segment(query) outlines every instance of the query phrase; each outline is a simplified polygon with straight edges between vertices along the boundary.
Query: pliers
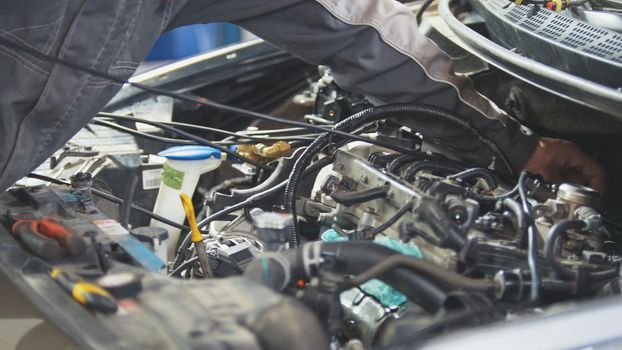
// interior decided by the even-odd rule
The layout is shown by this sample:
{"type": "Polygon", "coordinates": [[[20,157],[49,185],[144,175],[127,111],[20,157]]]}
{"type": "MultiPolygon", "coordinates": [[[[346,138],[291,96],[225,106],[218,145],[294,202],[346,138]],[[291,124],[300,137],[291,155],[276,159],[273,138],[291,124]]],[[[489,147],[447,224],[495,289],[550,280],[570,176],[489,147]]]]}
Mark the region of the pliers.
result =
{"type": "Polygon", "coordinates": [[[83,253],[86,247],[84,240],[76,234],[73,230],[54,219],[46,217],[42,219],[16,219],[11,228],[11,232],[15,237],[19,238],[30,251],[43,258],[48,259],[56,257],[61,254],[61,247],[66,249],[70,255],[79,255],[83,253]]]}

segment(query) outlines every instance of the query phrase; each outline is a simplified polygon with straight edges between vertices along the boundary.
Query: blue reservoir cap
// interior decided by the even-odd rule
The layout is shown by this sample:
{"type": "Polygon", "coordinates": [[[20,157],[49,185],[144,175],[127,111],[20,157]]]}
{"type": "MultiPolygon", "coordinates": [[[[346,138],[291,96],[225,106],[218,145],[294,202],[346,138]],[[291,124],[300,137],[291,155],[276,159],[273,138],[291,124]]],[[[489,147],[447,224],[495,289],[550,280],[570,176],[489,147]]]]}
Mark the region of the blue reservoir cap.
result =
{"type": "Polygon", "coordinates": [[[219,159],[221,158],[221,151],[215,148],[210,147],[206,146],[194,145],[190,145],[186,146],[178,146],[172,147],[158,153],[159,156],[174,160],[201,160],[211,158],[213,157],[219,159]]]}

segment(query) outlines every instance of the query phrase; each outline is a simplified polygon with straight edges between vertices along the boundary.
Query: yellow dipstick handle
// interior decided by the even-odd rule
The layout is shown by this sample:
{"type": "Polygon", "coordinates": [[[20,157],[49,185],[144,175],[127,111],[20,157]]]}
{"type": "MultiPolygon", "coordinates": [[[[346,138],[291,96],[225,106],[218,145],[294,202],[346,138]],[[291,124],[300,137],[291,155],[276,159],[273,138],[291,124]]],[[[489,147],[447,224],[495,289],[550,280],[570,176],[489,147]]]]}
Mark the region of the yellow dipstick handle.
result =
{"type": "Polygon", "coordinates": [[[180,196],[186,215],[189,225],[191,229],[191,239],[194,244],[200,241],[203,241],[203,237],[199,230],[197,225],[196,218],[193,205],[190,197],[186,193],[181,193],[180,196]]]}
{"type": "Polygon", "coordinates": [[[209,264],[209,260],[207,254],[206,247],[203,241],[203,237],[199,229],[197,224],[193,205],[190,197],[186,193],[181,193],[180,196],[186,215],[189,225],[191,229],[191,239],[194,244],[199,262],[204,272],[206,277],[210,278],[214,278],[214,273],[209,264]]]}

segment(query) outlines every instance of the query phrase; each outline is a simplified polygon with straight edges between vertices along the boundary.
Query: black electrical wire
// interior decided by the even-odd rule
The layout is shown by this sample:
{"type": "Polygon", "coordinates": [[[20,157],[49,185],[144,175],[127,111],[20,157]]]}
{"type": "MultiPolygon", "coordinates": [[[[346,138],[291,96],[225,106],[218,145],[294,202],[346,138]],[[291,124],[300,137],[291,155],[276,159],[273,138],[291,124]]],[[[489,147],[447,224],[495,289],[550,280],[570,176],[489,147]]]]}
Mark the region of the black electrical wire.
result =
{"type": "MultiPolygon", "coordinates": [[[[52,183],[61,185],[72,186],[69,182],[58,179],[44,175],[41,174],[31,173],[27,175],[26,176],[26,177],[35,179],[52,183]]],[[[121,199],[118,200],[122,201],[121,199]]]]}
{"type": "MultiPolygon", "coordinates": [[[[132,203],[131,206],[132,209],[144,214],[157,221],[159,221],[173,227],[183,230],[187,230],[191,229],[188,226],[182,225],[170,220],[155,213],[147,209],[132,203]]],[[[96,189],[92,189],[92,193],[100,197],[108,200],[117,204],[122,204],[123,200],[115,196],[103,191],[96,189]]]]}
{"type": "MultiPolygon", "coordinates": [[[[242,115],[254,116],[254,118],[275,122],[303,127],[306,127],[311,130],[329,133],[355,140],[372,144],[404,153],[409,153],[411,150],[401,147],[377,141],[367,138],[335,130],[295,121],[283,119],[255,112],[245,110],[234,107],[223,105],[215,102],[202,99],[196,99],[192,97],[181,94],[173,93],[164,90],[156,89],[163,95],[169,92],[169,96],[174,98],[176,94],[178,99],[184,100],[190,99],[190,102],[201,103],[207,106],[227,112],[236,113],[242,115]]],[[[193,135],[163,124],[145,119],[141,119],[139,122],[156,126],[164,130],[174,132],[190,139],[193,139],[193,135]]],[[[269,170],[267,167],[256,162],[250,162],[245,159],[249,163],[262,168],[269,170]]],[[[206,141],[206,140],[194,136],[197,142],[206,141]]],[[[135,118],[126,116],[127,120],[132,120],[139,121],[135,118]]],[[[223,146],[222,151],[226,153],[223,146]]],[[[234,153],[239,159],[240,156],[234,153]]],[[[147,87],[141,84],[142,87],[147,87]]]]}
{"type": "MultiPolygon", "coordinates": [[[[132,202],[131,208],[148,216],[157,221],[161,222],[179,229],[185,230],[187,231],[191,229],[188,226],[182,225],[156,214],[151,211],[133,203],[132,202]]],[[[93,194],[117,204],[123,204],[124,200],[109,193],[91,187],[91,191],[93,194]]],[[[31,173],[25,176],[31,178],[62,185],[70,186],[72,185],[68,182],[50,177],[42,174],[31,173]]]]}
{"type": "Polygon", "coordinates": [[[528,222],[527,230],[528,254],[528,264],[531,277],[530,294],[530,302],[536,302],[539,298],[540,294],[541,280],[540,270],[538,265],[537,252],[537,232],[534,225],[531,207],[528,201],[525,186],[525,182],[528,176],[527,172],[523,171],[519,177],[518,184],[518,190],[520,197],[522,206],[526,219],[528,222]]]}
{"type": "MultiPolygon", "coordinates": [[[[90,123],[107,127],[139,137],[165,143],[184,145],[197,145],[198,143],[192,140],[171,138],[150,134],[112,122],[98,118],[94,118],[90,123]]],[[[259,140],[251,139],[246,140],[234,141],[211,141],[215,144],[222,146],[230,146],[244,144],[255,144],[259,140]]],[[[313,139],[305,137],[289,137],[285,136],[280,138],[274,137],[259,139],[261,142],[272,141],[285,141],[289,140],[304,141],[312,141],[313,139]]]]}
{"type": "Polygon", "coordinates": [[[138,179],[138,175],[135,173],[131,173],[131,174],[125,188],[125,198],[124,198],[119,211],[120,213],[120,223],[124,228],[129,229],[129,225],[131,209],[131,204],[133,201],[135,196],[138,179]]]}
{"type": "MultiPolygon", "coordinates": [[[[356,135],[352,135],[346,132],[297,121],[280,118],[265,114],[223,104],[203,98],[195,97],[185,94],[174,92],[140,83],[133,82],[110,75],[80,64],[55,57],[49,55],[32,48],[13,42],[0,36],[0,44],[34,56],[46,61],[61,65],[99,77],[120,84],[128,85],[158,95],[167,96],[179,100],[201,105],[212,109],[245,117],[284,124],[339,136],[376,145],[385,148],[404,153],[409,153],[411,150],[405,148],[356,135]]],[[[180,130],[174,131],[170,129],[176,129],[164,124],[162,128],[186,137],[193,134],[183,133],[180,130]]],[[[266,167],[256,162],[248,162],[261,168],[266,167]]],[[[207,140],[196,137],[197,142],[202,143],[207,140]]],[[[188,137],[190,140],[194,137],[188,137]]]]}
{"type": "Polygon", "coordinates": [[[179,276],[181,272],[182,272],[192,265],[198,261],[198,257],[195,256],[185,261],[171,272],[167,275],[170,277],[175,277],[179,276]]]}
{"type": "Polygon", "coordinates": [[[518,194],[519,190],[519,186],[517,184],[513,189],[505,193],[498,195],[492,195],[494,196],[481,194],[474,192],[470,191],[466,193],[467,197],[478,200],[483,201],[495,202],[498,201],[513,197],[518,194]]]}
{"type": "Polygon", "coordinates": [[[371,237],[375,237],[390,227],[394,224],[403,216],[410,210],[412,209],[413,201],[411,200],[406,202],[403,206],[398,209],[394,215],[385,222],[372,230],[371,233],[371,237]]]}
{"type": "Polygon", "coordinates": [[[272,171],[271,168],[259,162],[241,155],[234,151],[206,139],[187,132],[183,131],[171,126],[154,121],[139,118],[120,116],[116,116],[117,119],[141,123],[151,125],[178,135],[190,140],[194,141],[199,144],[215,148],[224,153],[253,165],[259,168],[272,171]]]}
{"type": "MultiPolygon", "coordinates": [[[[236,137],[242,137],[251,139],[255,139],[255,137],[249,136],[226,130],[210,127],[179,122],[159,121],[159,123],[172,126],[210,132],[236,137]]],[[[121,119],[125,120],[126,117],[132,117],[129,115],[117,114],[113,113],[103,112],[99,112],[98,115],[102,117],[120,119],[119,117],[124,117],[121,119]]],[[[135,118],[137,121],[141,118],[135,118]]],[[[256,138],[259,140],[260,138],[256,138]]]]}
{"type": "Polygon", "coordinates": [[[93,119],[90,123],[97,125],[108,127],[113,129],[133,135],[138,137],[170,144],[187,145],[196,145],[197,143],[193,141],[189,140],[181,139],[176,139],[159,136],[146,133],[127,127],[117,124],[117,123],[105,121],[106,120],[93,119]]]}
{"type": "MultiPolygon", "coordinates": [[[[247,134],[240,132],[236,132],[210,127],[179,122],[165,121],[156,121],[159,123],[170,126],[184,128],[216,133],[260,142],[264,141],[283,140],[281,141],[294,140],[307,140],[312,138],[310,137],[315,137],[315,134],[308,134],[289,136],[276,137],[262,136],[252,136],[252,134],[247,134]]],[[[137,122],[142,122],[140,118],[134,117],[127,115],[116,114],[104,112],[99,112],[99,116],[107,118],[127,120],[126,118],[130,117],[137,122]]],[[[259,135],[267,134],[276,130],[267,130],[265,131],[257,130],[263,133],[255,133],[259,135]]]]}
{"type": "MultiPolygon", "coordinates": [[[[494,142],[484,136],[468,122],[464,120],[452,113],[441,108],[427,105],[415,104],[397,104],[370,108],[355,114],[335,125],[334,129],[339,130],[352,131],[366,124],[383,119],[403,117],[427,118],[431,117],[455,124],[477,137],[477,139],[489,146],[502,160],[509,171],[512,171],[509,161],[505,155],[494,142]]],[[[330,143],[331,139],[328,133],[324,133],[311,143],[303,153],[297,160],[291,173],[287,185],[285,193],[284,205],[288,213],[292,215],[293,221],[290,231],[290,247],[295,248],[299,243],[297,218],[295,204],[297,193],[297,188],[301,175],[304,170],[321,150],[330,143]]]]}
{"type": "Polygon", "coordinates": [[[272,129],[264,130],[247,130],[239,131],[238,134],[243,135],[242,138],[245,135],[256,135],[271,134],[289,133],[302,131],[306,131],[308,129],[298,127],[295,127],[291,128],[272,129]]]}
{"type": "Polygon", "coordinates": [[[422,17],[424,13],[434,1],[435,0],[425,0],[419,9],[416,15],[416,21],[417,25],[420,25],[422,18],[422,17]]]}
{"type": "Polygon", "coordinates": [[[404,180],[410,182],[414,181],[417,174],[422,171],[428,171],[442,173],[442,174],[455,173],[462,170],[463,168],[453,165],[437,161],[429,160],[420,161],[406,167],[401,175],[404,180]]]}
{"type": "Polygon", "coordinates": [[[479,178],[485,181],[487,185],[490,189],[495,189],[498,187],[498,183],[496,179],[487,169],[479,167],[475,167],[477,168],[472,168],[464,170],[458,173],[451,175],[446,178],[456,180],[462,180],[470,178],[479,178]]]}

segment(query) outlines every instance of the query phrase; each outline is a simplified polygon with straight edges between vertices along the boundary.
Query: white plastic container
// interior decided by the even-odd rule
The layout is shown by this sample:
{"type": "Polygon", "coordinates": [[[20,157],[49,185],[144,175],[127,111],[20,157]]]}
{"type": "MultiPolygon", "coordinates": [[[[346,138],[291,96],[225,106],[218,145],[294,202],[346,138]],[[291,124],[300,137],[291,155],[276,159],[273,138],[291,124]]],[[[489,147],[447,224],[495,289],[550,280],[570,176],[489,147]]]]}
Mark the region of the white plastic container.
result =
{"type": "MultiPolygon", "coordinates": [[[[185,213],[180,198],[181,192],[192,196],[196,188],[199,178],[203,174],[214,170],[220,166],[222,159],[221,151],[210,146],[179,146],[173,147],[159,153],[159,156],[166,158],[163,168],[162,179],[154,208],[155,213],[182,225],[185,220],[185,213]]],[[[153,219],[149,226],[162,227],[168,230],[169,234],[167,249],[167,255],[169,259],[175,256],[175,249],[179,239],[181,230],[153,219]]]]}

